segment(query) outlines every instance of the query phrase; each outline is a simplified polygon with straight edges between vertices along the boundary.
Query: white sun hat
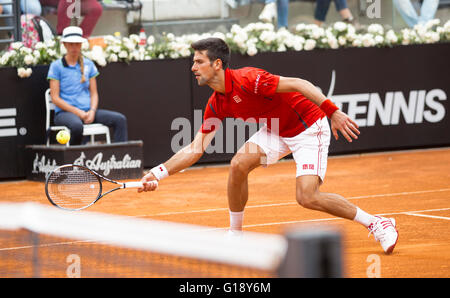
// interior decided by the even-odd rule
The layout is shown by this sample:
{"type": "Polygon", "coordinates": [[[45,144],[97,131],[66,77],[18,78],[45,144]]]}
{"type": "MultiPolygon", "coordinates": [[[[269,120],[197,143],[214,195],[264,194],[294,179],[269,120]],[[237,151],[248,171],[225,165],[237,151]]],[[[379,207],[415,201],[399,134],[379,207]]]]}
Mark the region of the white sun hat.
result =
{"type": "Polygon", "coordinates": [[[86,41],[86,40],[87,39],[83,38],[83,32],[81,28],[76,26],[68,26],[70,27],[66,27],[63,31],[61,42],[76,43],[82,43],[86,41]]]}

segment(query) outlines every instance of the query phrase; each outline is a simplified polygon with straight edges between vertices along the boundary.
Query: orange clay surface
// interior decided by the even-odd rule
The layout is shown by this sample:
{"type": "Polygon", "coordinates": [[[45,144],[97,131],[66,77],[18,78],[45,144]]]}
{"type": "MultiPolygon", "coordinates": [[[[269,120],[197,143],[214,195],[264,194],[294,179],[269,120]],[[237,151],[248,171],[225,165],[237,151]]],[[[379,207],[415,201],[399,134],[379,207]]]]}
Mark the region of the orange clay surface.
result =
{"type": "MultiPolygon", "coordinates": [[[[254,170],[249,177],[249,199],[245,212],[244,229],[248,231],[271,233],[281,233],[294,225],[307,224],[332,226],[343,232],[345,277],[366,277],[376,275],[383,277],[450,277],[450,148],[437,149],[344,156],[329,158],[326,178],[321,191],[339,193],[368,213],[396,218],[399,235],[399,240],[393,254],[385,255],[373,236],[367,237],[368,231],[359,224],[323,213],[305,209],[297,204],[295,198],[295,163],[291,160],[283,161],[271,166],[254,170]],[[376,271],[373,265],[377,262],[380,270],[376,271]]],[[[161,181],[158,191],[138,194],[135,190],[118,191],[107,196],[86,210],[127,216],[196,224],[226,229],[229,223],[226,188],[228,175],[228,164],[219,166],[195,167],[161,181]]],[[[43,182],[16,181],[0,183],[0,202],[21,202],[30,201],[48,205],[43,182]]]]}

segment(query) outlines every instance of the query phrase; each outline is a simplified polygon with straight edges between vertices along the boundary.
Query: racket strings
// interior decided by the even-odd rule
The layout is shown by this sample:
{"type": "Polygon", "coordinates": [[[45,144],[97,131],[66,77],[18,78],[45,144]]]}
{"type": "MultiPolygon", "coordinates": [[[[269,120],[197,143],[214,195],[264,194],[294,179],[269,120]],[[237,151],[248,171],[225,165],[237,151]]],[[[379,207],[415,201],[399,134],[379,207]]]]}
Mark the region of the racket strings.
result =
{"type": "Polygon", "coordinates": [[[67,167],[63,167],[54,172],[49,176],[47,189],[50,199],[57,205],[63,208],[74,209],[84,208],[94,202],[101,195],[101,185],[97,176],[88,170],[80,167],[69,166],[67,167]]]}

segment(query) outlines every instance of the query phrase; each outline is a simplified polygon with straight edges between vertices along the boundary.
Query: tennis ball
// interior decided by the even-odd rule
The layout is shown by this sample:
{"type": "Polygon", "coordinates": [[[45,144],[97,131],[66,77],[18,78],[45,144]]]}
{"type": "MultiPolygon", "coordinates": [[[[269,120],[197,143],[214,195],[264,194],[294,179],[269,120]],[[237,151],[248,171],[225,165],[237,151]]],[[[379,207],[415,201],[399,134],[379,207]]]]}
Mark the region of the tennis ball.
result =
{"type": "Polygon", "coordinates": [[[70,133],[66,130],[61,130],[57,133],[56,138],[56,140],[61,144],[65,144],[69,142],[70,138],[70,133]]]}

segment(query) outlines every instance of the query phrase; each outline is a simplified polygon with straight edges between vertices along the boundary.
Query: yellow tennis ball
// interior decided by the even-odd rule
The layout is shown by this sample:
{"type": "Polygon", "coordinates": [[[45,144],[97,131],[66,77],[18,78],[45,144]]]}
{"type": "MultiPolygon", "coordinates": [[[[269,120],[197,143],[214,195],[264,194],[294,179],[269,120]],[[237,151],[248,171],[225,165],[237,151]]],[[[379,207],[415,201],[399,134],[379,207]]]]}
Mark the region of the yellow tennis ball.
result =
{"type": "Polygon", "coordinates": [[[56,138],[56,140],[61,144],[65,144],[69,142],[70,138],[70,133],[66,130],[61,130],[57,133],[56,138]]]}

